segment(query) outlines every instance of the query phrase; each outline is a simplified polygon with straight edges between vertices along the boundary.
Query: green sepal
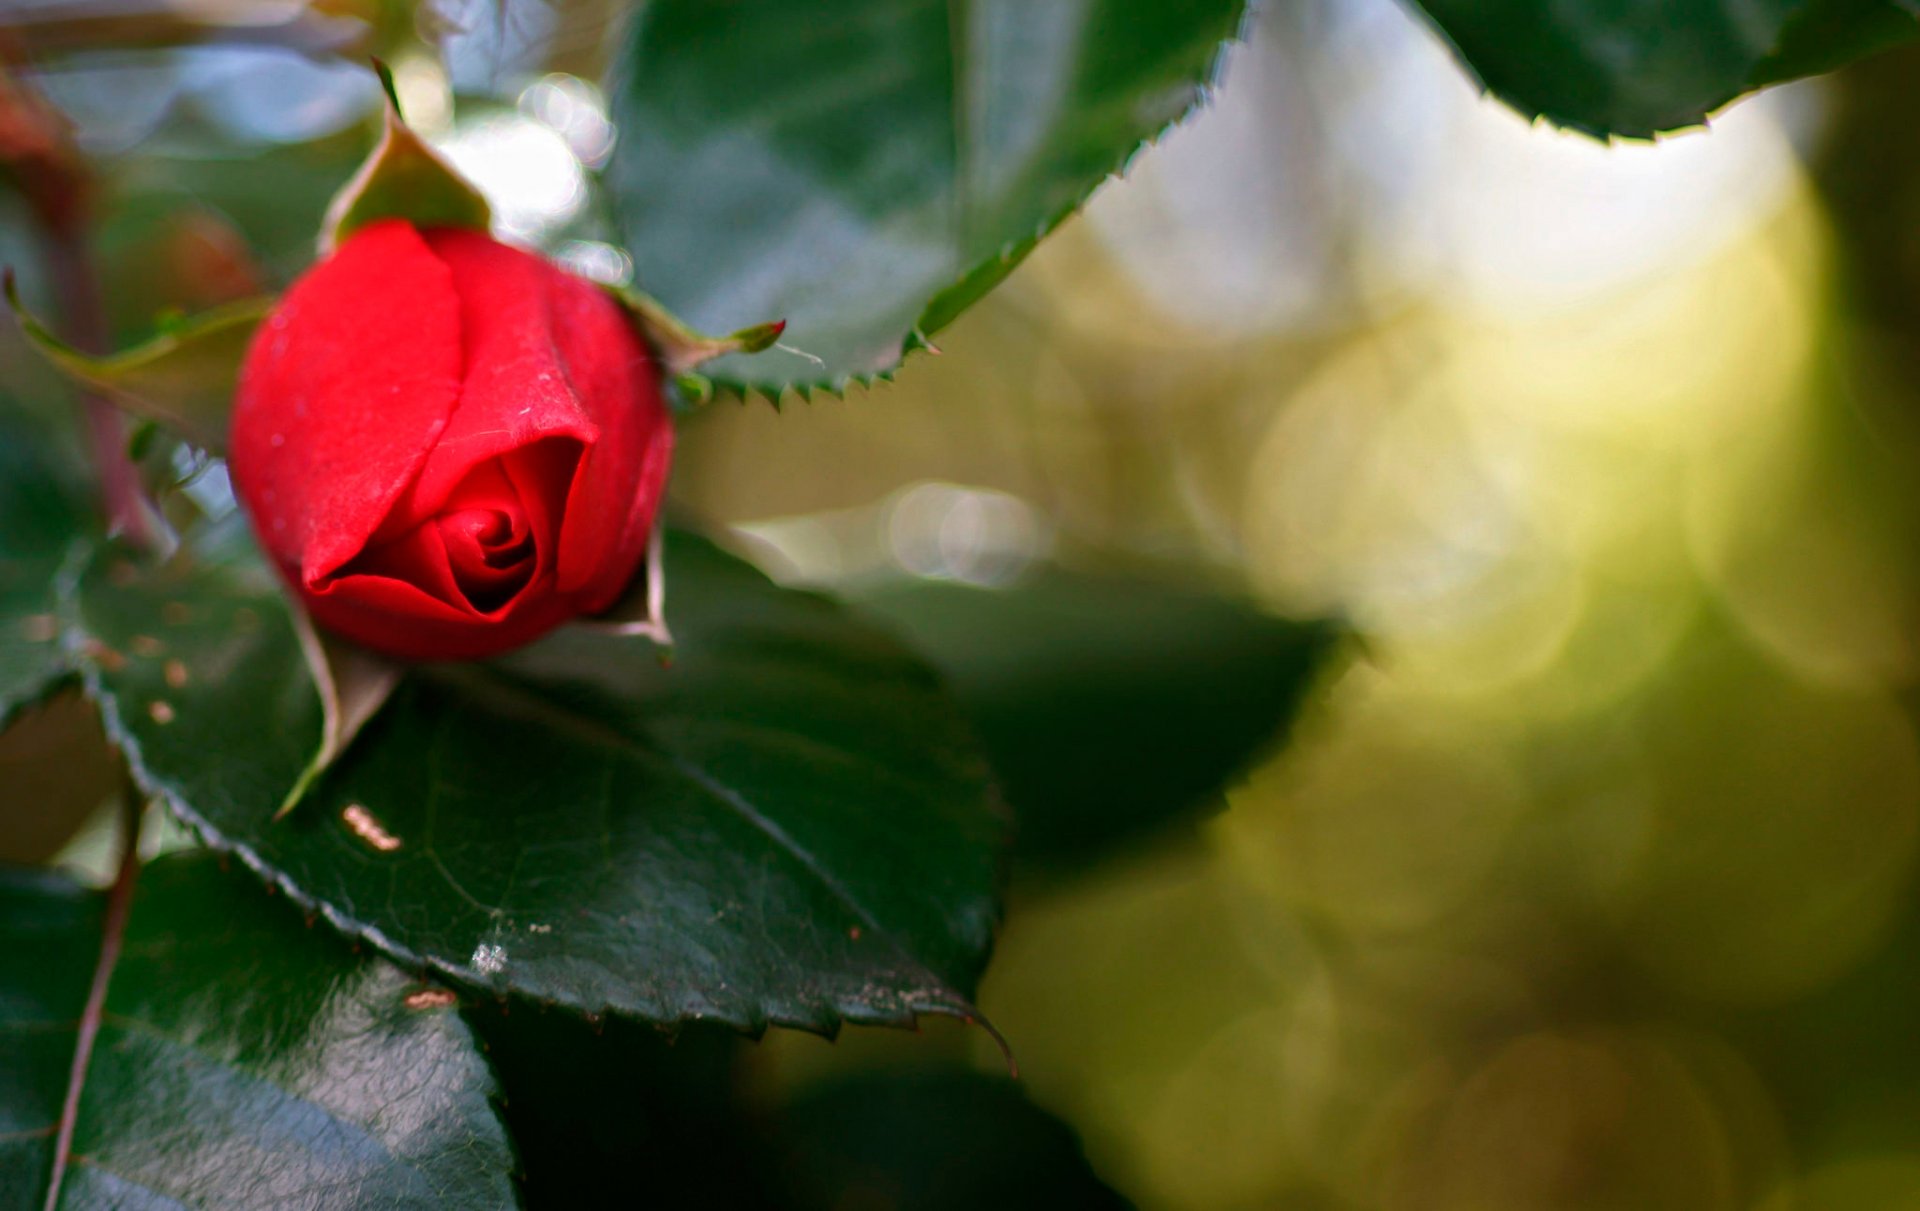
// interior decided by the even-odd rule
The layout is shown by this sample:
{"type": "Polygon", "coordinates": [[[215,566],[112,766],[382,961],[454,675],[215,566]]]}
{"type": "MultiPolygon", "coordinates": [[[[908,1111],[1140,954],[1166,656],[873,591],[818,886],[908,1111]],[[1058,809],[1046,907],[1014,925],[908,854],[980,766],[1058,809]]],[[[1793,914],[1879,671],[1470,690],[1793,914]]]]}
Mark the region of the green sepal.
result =
{"type": "Polygon", "coordinates": [[[710,336],[692,328],[652,297],[632,287],[608,286],[609,291],[628,310],[660,358],[668,379],[679,387],[682,397],[693,403],[705,403],[712,395],[711,384],[704,377],[688,373],[706,362],[725,355],[758,353],[774,346],[786,326],[784,319],[761,323],[721,337],[710,336]]]}
{"type": "Polygon", "coordinates": [[[400,681],[404,669],[398,662],[317,628],[297,602],[288,601],[293,627],[322,706],[321,738],[309,762],[277,808],[274,819],[282,819],[292,812],[315,782],[337,760],[365,724],[379,711],[400,681]]]}
{"type": "Polygon", "coordinates": [[[717,392],[712,380],[706,376],[695,372],[688,372],[669,380],[667,387],[668,400],[674,411],[682,413],[693,411],[711,401],[717,392]]]}
{"type": "Polygon", "coordinates": [[[608,634],[646,639],[660,648],[662,664],[671,664],[673,639],[665,618],[665,606],[664,527],[656,524],[648,546],[643,573],[629,589],[624,598],[603,614],[578,620],[579,625],[608,634]]]}
{"type": "Polygon", "coordinates": [[[368,158],[329,204],[322,225],[318,251],[324,256],[355,231],[382,219],[401,218],[418,227],[453,227],[487,231],[492,213],[484,195],[404,123],[389,70],[378,59],[372,63],[380,78],[387,100],[382,138],[368,158]]]}
{"type": "Polygon", "coordinates": [[[277,301],[269,296],[230,302],[191,318],[172,321],[156,336],[128,350],[104,356],[90,355],[62,341],[23,307],[11,270],[0,281],[6,299],[30,345],[66,376],[100,392],[129,415],[158,424],[195,445],[217,453],[224,449],[228,418],[241,361],[254,332],[277,301]]]}

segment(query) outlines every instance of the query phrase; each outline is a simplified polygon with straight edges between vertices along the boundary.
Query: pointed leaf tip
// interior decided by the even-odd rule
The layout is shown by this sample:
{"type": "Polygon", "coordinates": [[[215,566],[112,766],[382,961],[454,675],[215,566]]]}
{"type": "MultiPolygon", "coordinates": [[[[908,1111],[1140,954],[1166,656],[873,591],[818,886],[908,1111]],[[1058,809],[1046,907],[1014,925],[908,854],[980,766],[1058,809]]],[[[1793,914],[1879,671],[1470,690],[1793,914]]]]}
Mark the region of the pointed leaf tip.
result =
{"type": "Polygon", "coordinates": [[[747,353],[760,352],[773,346],[786,329],[786,321],[783,319],[754,326],[734,333],[730,339],[736,342],[738,352],[747,353]]]}
{"type": "Polygon", "coordinates": [[[291,813],[317,779],[343,754],[363,726],[380,710],[398,684],[403,671],[398,663],[319,630],[301,608],[292,607],[294,629],[322,708],[322,732],[317,750],[276,811],[274,819],[279,820],[291,813]]]}
{"type": "Polygon", "coordinates": [[[377,76],[392,115],[404,122],[404,116],[391,70],[385,62],[376,56],[370,58],[371,65],[377,76]]]}
{"type": "Polygon", "coordinates": [[[420,227],[439,226],[487,231],[491,223],[491,207],[481,192],[404,122],[392,74],[383,61],[371,61],[388,100],[381,139],[371,154],[331,201],[323,219],[318,249],[323,257],[355,231],[381,219],[398,218],[420,227]]]}
{"type": "MultiPolygon", "coordinates": [[[[709,336],[694,329],[649,295],[630,287],[607,287],[616,299],[627,309],[660,358],[669,377],[675,380],[693,379],[704,382],[688,372],[704,363],[725,355],[758,353],[773,346],[787,326],[784,319],[758,324],[722,337],[709,336]]],[[[696,394],[695,402],[705,402],[705,397],[696,394]]]]}
{"type": "Polygon", "coordinates": [[[669,662],[674,641],[665,619],[665,600],[664,527],[656,525],[647,550],[645,565],[641,578],[624,599],[602,615],[581,621],[580,625],[606,634],[647,639],[660,648],[663,662],[669,662]]]}

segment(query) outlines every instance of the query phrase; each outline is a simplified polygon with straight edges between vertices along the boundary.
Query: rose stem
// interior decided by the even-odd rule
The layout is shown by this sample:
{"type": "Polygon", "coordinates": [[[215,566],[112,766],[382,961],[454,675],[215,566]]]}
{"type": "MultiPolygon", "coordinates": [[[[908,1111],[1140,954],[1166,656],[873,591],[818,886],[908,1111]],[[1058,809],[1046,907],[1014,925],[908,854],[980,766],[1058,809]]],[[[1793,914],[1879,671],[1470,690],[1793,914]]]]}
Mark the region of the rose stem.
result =
{"type": "MultiPolygon", "coordinates": [[[[11,145],[0,145],[0,153],[23,160],[9,166],[20,172],[27,209],[44,235],[44,266],[56,295],[60,324],[71,343],[85,353],[105,353],[109,335],[99,284],[88,245],[88,229],[95,189],[84,157],[69,139],[65,125],[51,105],[31,90],[20,72],[28,60],[23,46],[0,24],[0,112],[12,134],[11,145]]],[[[109,401],[93,392],[81,393],[92,460],[97,470],[108,523],[137,546],[151,547],[155,537],[137,473],[127,453],[122,419],[109,401]]]]}
{"type": "MultiPolygon", "coordinates": [[[[151,547],[155,537],[135,467],[128,457],[125,431],[121,416],[109,400],[93,391],[82,391],[81,400],[84,410],[91,456],[99,476],[103,502],[110,525],[138,547],[151,547]]],[[[68,340],[85,353],[103,353],[107,345],[107,328],[98,282],[81,221],[47,224],[46,264],[68,340]]]]}
{"type": "Polygon", "coordinates": [[[123,772],[123,811],[121,821],[121,857],[118,872],[109,893],[102,929],[102,940],[85,1006],[77,1028],[75,1049],[55,1141],[44,1211],[57,1211],[70,1158],[80,1104],[97,1035],[102,1021],[108,987],[121,950],[140,864],[140,833],[147,801],[123,772]]]}

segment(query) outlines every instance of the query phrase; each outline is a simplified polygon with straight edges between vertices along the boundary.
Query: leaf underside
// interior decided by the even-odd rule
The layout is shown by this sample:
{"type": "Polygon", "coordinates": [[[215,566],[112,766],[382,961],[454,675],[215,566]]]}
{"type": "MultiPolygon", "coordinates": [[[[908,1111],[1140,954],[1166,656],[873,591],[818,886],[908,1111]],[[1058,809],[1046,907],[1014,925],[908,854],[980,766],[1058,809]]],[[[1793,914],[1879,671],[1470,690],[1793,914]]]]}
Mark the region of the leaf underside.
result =
{"type": "Polygon", "coordinates": [[[1820,72],[1920,36],[1920,10],[1909,0],[1593,0],[1543,5],[1534,0],[1417,0],[1433,23],[1451,43],[1466,67],[1490,91],[1524,115],[1603,137],[1642,137],[1702,124],[1712,112],[1752,89],[1820,72]]]}
{"type": "Polygon", "coordinates": [[[889,1206],[927,1211],[1052,1211],[1061,1207],[1088,1211],[1129,1211],[1131,1204],[1103,1182],[1090,1165],[1072,1128],[1031,1101],[1018,1083],[965,1070],[935,1068],[916,1072],[879,1072],[847,1077],[812,1090],[777,1114],[784,1184],[800,1193],[802,1206],[859,1207],[873,1190],[888,1191],[889,1206]]]}
{"type": "Polygon", "coordinates": [[[906,1024],[923,1011],[971,1016],[970,996],[990,946],[1005,822],[993,808],[984,765],[931,673],[888,638],[824,599],[785,590],[695,536],[673,533],[666,548],[675,659],[664,669],[651,643],[571,628],[498,664],[418,667],[290,818],[270,819],[318,740],[320,709],[277,590],[262,574],[184,563],[146,573],[111,555],[86,572],[67,604],[68,643],[137,777],[215,848],[232,852],[302,904],[403,961],[490,991],[666,1024],[701,1018],[756,1032],[771,1022],[830,1032],[845,1022],[906,1024]]]}
{"type": "MultiPolygon", "coordinates": [[[[492,1104],[494,1082],[457,1010],[440,998],[408,1003],[421,988],[390,962],[347,954],[336,940],[303,927],[296,916],[220,870],[213,854],[165,856],[142,873],[122,956],[117,965],[76,1122],[74,1157],[62,1191],[61,1207],[338,1206],[493,1208],[515,1205],[511,1150],[492,1104]]],[[[0,1210],[40,1211],[80,1013],[100,938],[103,897],[48,873],[0,873],[0,1089],[0,1210]]]]}
{"type": "Polygon", "coordinates": [[[1230,598],[1141,579],[1094,576],[1051,567],[1014,586],[995,590],[925,580],[864,585],[853,599],[860,608],[894,626],[942,671],[984,745],[1017,822],[1018,857],[1024,862],[1059,868],[1079,867],[1222,805],[1221,789],[1281,741],[1338,642],[1335,626],[1273,618],[1230,598]]]}
{"type": "Polygon", "coordinates": [[[783,346],[752,358],[722,357],[707,373],[733,394],[832,391],[890,375],[902,358],[981,297],[1142,145],[1201,101],[1244,14],[1242,0],[852,0],[835,6],[831,20],[801,14],[782,0],[655,0],[637,11],[613,72],[609,103],[621,133],[606,179],[640,285],[698,328],[722,333],[778,315],[788,320],[783,346]]]}

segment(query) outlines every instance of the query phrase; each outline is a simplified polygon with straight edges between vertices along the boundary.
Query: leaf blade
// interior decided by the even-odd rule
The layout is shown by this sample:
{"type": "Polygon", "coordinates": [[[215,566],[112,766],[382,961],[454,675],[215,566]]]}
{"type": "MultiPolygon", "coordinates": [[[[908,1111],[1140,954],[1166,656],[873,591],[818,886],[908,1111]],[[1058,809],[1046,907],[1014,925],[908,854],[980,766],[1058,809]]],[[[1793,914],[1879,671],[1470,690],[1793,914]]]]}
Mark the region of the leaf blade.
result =
{"type": "Polygon", "coordinates": [[[1537,117],[1598,137],[1650,138],[1665,132],[1703,124],[1711,113],[1752,89],[1823,71],[1920,35],[1920,19],[1903,0],[1690,0],[1678,5],[1655,0],[1584,0],[1580,3],[1544,6],[1521,0],[1418,0],[1418,6],[1452,46],[1463,65],[1484,87],[1529,119],[1537,117]]]}
{"type": "MultiPolygon", "coordinates": [[[[289,913],[261,911],[257,896],[219,872],[211,854],[165,856],[144,871],[84,1097],[62,1206],[126,1205],[132,1201],[205,1205],[310,1205],[349,1190],[388,1206],[493,1208],[514,1203],[511,1152],[489,1099],[494,1086],[465,1026],[450,1007],[410,1008],[408,976],[381,959],[348,957],[331,939],[305,931],[289,913]]],[[[56,1111],[72,1030],[99,927],[101,898],[53,875],[0,874],[0,931],[10,955],[33,958],[0,970],[0,1068],[13,1078],[0,1083],[0,1190],[24,1207],[43,1183],[51,1133],[36,1130],[50,1103],[56,1111]]]]}
{"type": "Polygon", "coordinates": [[[787,592],[697,538],[676,533],[666,551],[676,643],[673,667],[662,669],[651,644],[573,629],[496,665],[439,666],[412,674],[291,818],[269,820],[319,736],[319,706],[277,593],[266,580],[188,566],[121,584],[100,568],[84,578],[68,608],[77,649],[130,653],[122,661],[87,659],[82,671],[137,775],[215,848],[230,851],[338,927],[399,958],[488,990],[665,1023],[706,1017],[754,1032],[773,1022],[831,1032],[843,1021],[904,1024],[923,1011],[972,1016],[971,995],[995,928],[1004,821],[990,808],[987,773],[929,672],[888,639],[823,599],[787,592]],[[130,642],[135,629],[187,601],[196,619],[160,631],[161,655],[142,660],[130,642]],[[221,674],[171,688],[155,670],[168,657],[221,674]]]}
{"type": "Polygon", "coordinates": [[[1007,588],[983,588],[938,581],[884,581],[859,587],[849,595],[855,606],[895,628],[941,670],[981,739],[1017,820],[1019,858],[1036,866],[1070,870],[1223,806],[1222,790],[1285,737],[1340,641],[1335,625],[1273,618],[1234,598],[1140,577],[1096,576],[1048,567],[1007,588]]]}
{"type": "Polygon", "coordinates": [[[830,390],[888,375],[906,355],[980,297],[1145,142],[1198,104],[1213,80],[1221,47],[1239,31],[1244,6],[1236,0],[1182,4],[1079,0],[1039,7],[1002,0],[852,0],[825,20],[805,21],[774,0],[712,5],[696,0],[662,0],[637,13],[608,93],[622,134],[606,175],[640,284],[699,327],[722,332],[775,315],[787,317],[790,347],[716,362],[710,378],[737,393],[830,390]]]}

